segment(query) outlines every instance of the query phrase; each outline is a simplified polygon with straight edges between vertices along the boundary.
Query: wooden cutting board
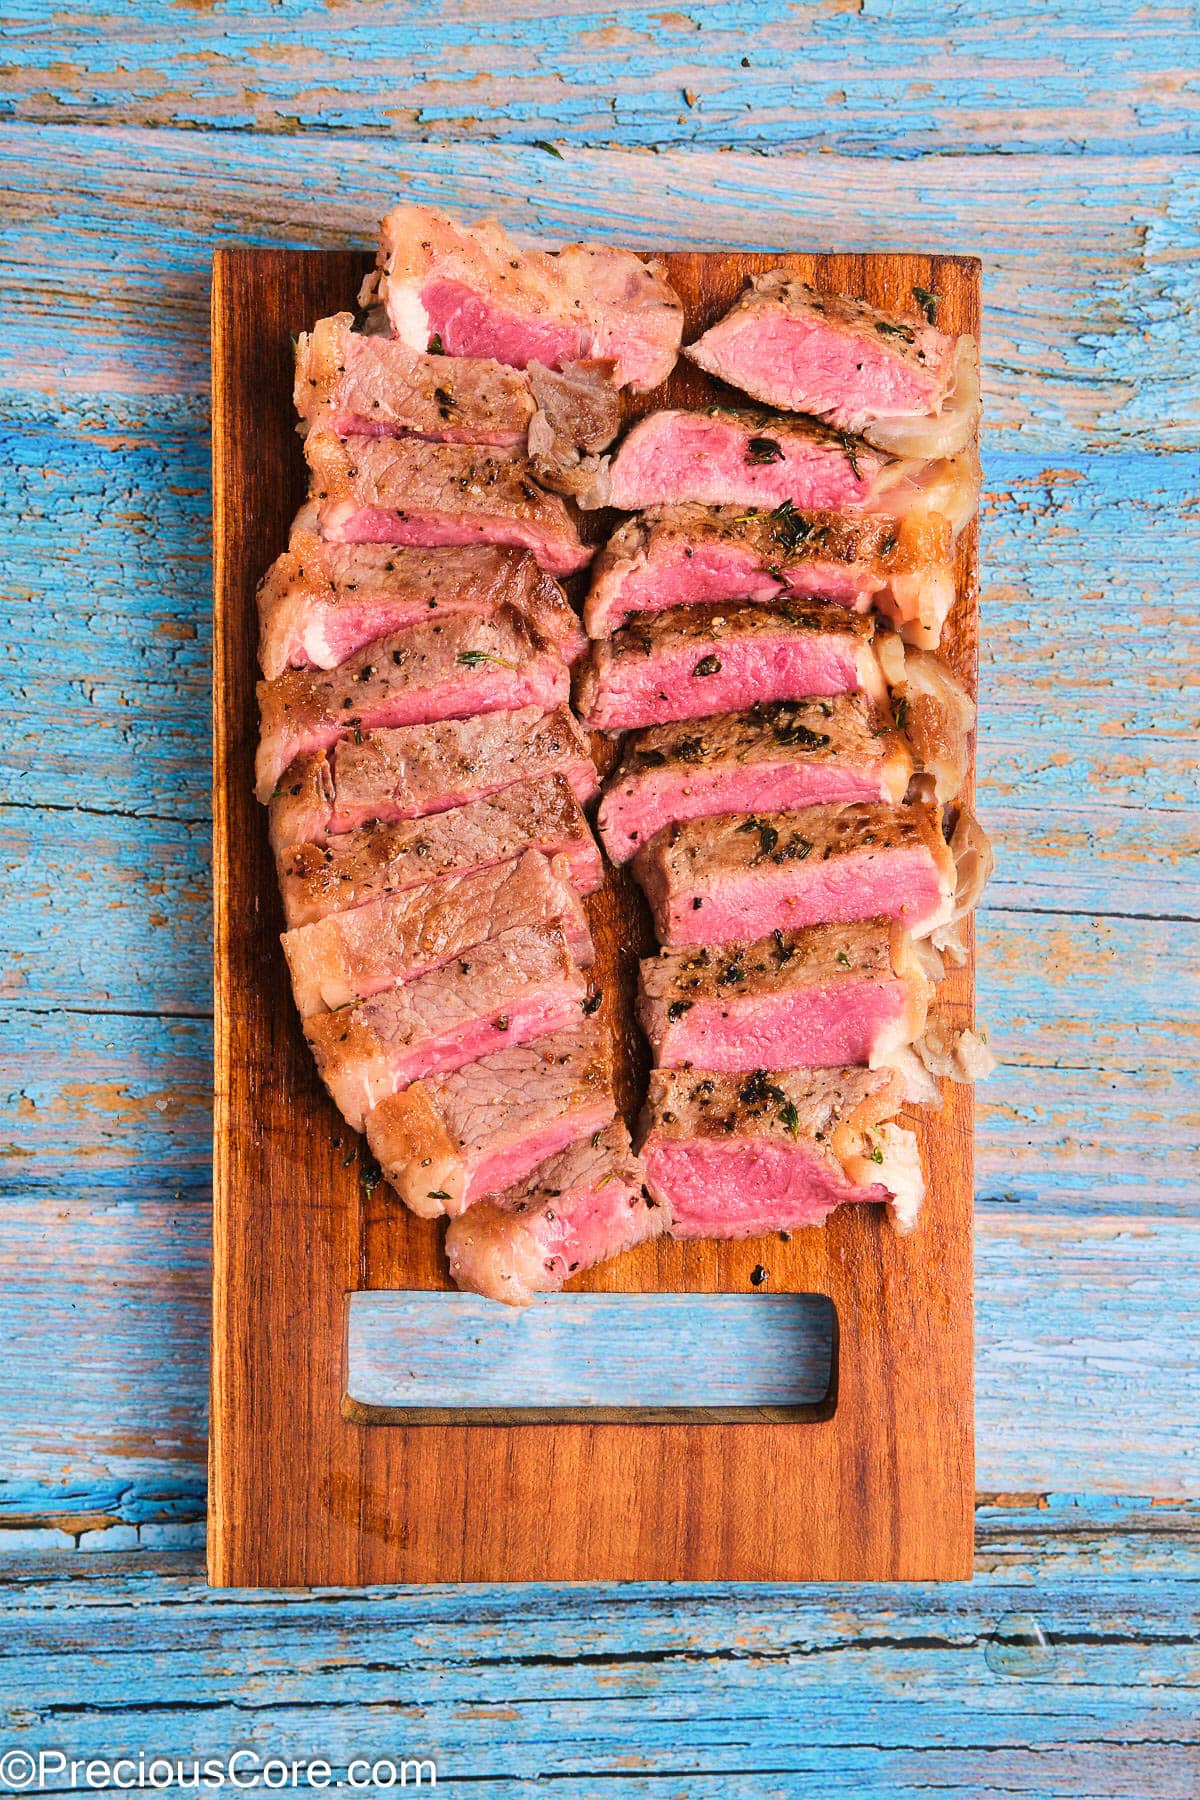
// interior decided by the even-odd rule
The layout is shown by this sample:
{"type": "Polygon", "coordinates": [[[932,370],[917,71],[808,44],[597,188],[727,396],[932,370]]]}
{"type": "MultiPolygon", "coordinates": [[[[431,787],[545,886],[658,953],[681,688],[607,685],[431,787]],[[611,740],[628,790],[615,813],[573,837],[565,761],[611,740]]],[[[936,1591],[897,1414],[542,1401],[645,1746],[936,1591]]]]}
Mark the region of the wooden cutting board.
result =
{"type": "MultiPolygon", "coordinates": [[[[305,486],[291,403],[292,334],[351,304],[369,260],[356,253],[218,250],[213,277],[215,1090],[214,1269],[209,1572],[213,1584],[237,1586],[556,1579],[896,1580],[969,1578],[973,1548],[972,1095],[955,1086],[939,1116],[917,1120],[929,1190],[920,1228],[907,1240],[894,1236],[880,1207],[846,1207],[822,1229],[736,1244],[658,1242],[573,1283],[594,1290],[752,1293],[751,1270],[769,1260],[771,1292],[827,1294],[838,1312],[836,1379],[823,1406],[771,1413],[469,1415],[413,1425],[360,1414],[345,1401],[345,1300],[350,1291],[446,1288],[439,1226],[415,1218],[361,1176],[370,1159],[321,1088],[293,1007],[277,936],[283,925],[262,810],[254,800],[256,582],[282,547],[305,486]]],[[[781,264],[822,290],[908,307],[917,286],[939,296],[939,324],[979,334],[980,278],[976,260],[921,257],[670,253],[669,277],[686,304],[688,342],[732,304],[750,274],[781,264]]],[[[631,1008],[636,960],[654,941],[633,882],[615,873],[590,905],[606,1013],[620,1042],[620,1099],[634,1121],[646,1058],[631,1008]]],[[[973,526],[959,542],[958,593],[945,654],[974,691],[977,631],[977,537],[973,526]]],[[[716,385],[685,361],[637,410],[712,403],[716,385]]],[[[938,1002],[960,1025],[972,1021],[973,964],[950,975],[938,1002]]],[[[584,533],[599,542],[611,521],[593,514],[584,533]]]]}

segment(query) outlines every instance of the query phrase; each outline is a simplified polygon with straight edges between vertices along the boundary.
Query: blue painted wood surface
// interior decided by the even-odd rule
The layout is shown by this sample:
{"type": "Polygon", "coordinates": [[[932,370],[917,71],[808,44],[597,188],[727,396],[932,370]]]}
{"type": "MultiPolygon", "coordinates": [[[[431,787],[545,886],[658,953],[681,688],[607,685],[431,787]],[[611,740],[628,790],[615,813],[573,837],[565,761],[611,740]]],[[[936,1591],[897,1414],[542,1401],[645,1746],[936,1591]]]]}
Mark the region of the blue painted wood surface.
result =
{"type": "Polygon", "coordinates": [[[1197,1765],[1200,1218],[1196,1082],[1200,913],[1196,683],[1200,565],[1200,171],[1195,147],[1200,21],[1188,0],[934,4],[932,0],[723,0],[679,9],[409,5],[101,0],[70,12],[13,0],[4,12],[0,102],[1,531],[0,774],[0,1106],[0,1528],[0,1739],[73,1750],[263,1748],[338,1758],[404,1747],[441,1758],[443,1781],[520,1794],[541,1774],[566,1796],[815,1794],[1195,1797],[1197,1765]],[[399,194],[505,217],[552,238],[593,231],[635,243],[974,250],[984,257],[986,373],[981,802],[1001,863],[980,922],[980,998],[1004,1064],[979,1097],[979,1533],[972,1590],[508,1589],[212,1598],[198,1584],[204,1491],[210,1052],[207,889],[209,581],[206,280],[214,242],[368,243],[379,212],[399,194]],[[1046,1657],[1014,1649],[1031,1612],[1051,1641],[1046,1657]]]}

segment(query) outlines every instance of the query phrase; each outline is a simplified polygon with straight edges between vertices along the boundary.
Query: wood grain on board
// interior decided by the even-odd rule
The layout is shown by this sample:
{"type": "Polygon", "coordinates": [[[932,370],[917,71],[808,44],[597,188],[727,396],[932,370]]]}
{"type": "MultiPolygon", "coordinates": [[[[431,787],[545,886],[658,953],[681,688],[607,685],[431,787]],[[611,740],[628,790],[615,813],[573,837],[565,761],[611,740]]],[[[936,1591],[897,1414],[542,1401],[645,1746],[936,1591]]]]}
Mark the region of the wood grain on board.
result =
{"type": "MultiPolygon", "coordinates": [[[[348,302],[364,265],[358,254],[227,249],[217,253],[213,289],[215,624],[214,668],[216,1065],[211,1579],[226,1586],[497,1579],[937,1579],[969,1576],[972,1546],[971,1096],[955,1087],[941,1116],[919,1122],[930,1192],[919,1232],[899,1240],[878,1208],[845,1209],[825,1229],[739,1244],[657,1244],[606,1265],[580,1284],[610,1290],[746,1291],[757,1262],[769,1268],[771,1290],[828,1293],[840,1319],[837,1390],[821,1417],[677,1422],[376,1424],[343,1417],[344,1295],[355,1288],[445,1287],[440,1231],[359,1182],[357,1142],[322,1091],[293,1011],[278,943],[279,907],[262,814],[252,798],[257,579],[281,547],[304,486],[290,406],[291,334],[348,302]]],[[[947,328],[979,331],[979,264],[955,258],[674,253],[668,263],[693,336],[737,298],[747,275],[782,261],[799,277],[885,305],[910,305],[914,286],[937,292],[947,328]]],[[[643,1058],[631,1016],[633,963],[652,939],[632,885],[612,879],[591,904],[605,1011],[622,1047],[622,1102],[636,1106],[643,1058]]],[[[976,665],[975,530],[964,534],[948,656],[971,683],[976,665]]],[[[641,409],[709,398],[708,380],[685,363],[641,409]]],[[[971,969],[951,976],[941,1002],[960,1021],[971,1016],[971,969]]]]}

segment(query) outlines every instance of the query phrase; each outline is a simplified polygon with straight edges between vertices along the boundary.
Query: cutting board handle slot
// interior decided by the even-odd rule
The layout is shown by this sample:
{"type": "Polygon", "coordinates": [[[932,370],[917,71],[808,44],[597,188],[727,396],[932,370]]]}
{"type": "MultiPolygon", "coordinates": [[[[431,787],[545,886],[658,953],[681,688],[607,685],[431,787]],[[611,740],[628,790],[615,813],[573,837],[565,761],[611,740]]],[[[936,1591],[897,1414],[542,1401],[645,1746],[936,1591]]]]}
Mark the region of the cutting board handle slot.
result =
{"type": "Polygon", "coordinates": [[[822,1294],[734,1293],[568,1293],[520,1310],[460,1292],[412,1290],[356,1292],[347,1296],[344,1414],[361,1423],[386,1424],[598,1421],[724,1421],[831,1417],[836,1393],[837,1317],[831,1300],[822,1294]]]}

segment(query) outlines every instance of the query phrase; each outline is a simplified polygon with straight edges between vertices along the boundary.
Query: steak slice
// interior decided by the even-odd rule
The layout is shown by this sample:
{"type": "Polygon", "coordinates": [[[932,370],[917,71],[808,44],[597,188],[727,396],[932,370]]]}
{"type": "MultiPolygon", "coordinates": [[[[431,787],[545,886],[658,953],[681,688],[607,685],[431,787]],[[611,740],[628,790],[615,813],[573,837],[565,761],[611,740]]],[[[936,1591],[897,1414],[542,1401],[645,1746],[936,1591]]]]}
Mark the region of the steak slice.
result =
{"type": "Polygon", "coordinates": [[[824,699],[772,703],[691,723],[679,721],[637,732],[625,741],[622,760],[607,784],[596,821],[610,859],[623,864],[668,823],[718,814],[785,811],[812,805],[867,800],[902,801],[912,773],[913,761],[899,732],[884,723],[885,716],[861,692],[824,699]]]}
{"type": "Polygon", "coordinates": [[[573,573],[586,565],[594,552],[583,545],[563,499],[538,487],[526,458],[516,451],[461,444],[433,443],[418,438],[340,438],[329,430],[311,431],[305,442],[322,536],[336,543],[381,543],[435,547],[488,543],[530,551],[544,570],[557,575],[573,573]]]}
{"type": "Polygon", "coordinates": [[[758,703],[832,695],[862,688],[882,702],[887,692],[873,648],[874,622],[837,606],[810,600],[786,599],[764,603],[685,606],[636,620],[610,638],[594,643],[576,685],[576,707],[585,725],[599,730],[630,729],[744,709],[758,703]]]}
{"type": "Polygon", "coordinates": [[[578,964],[594,961],[594,949],[582,902],[569,880],[570,864],[530,850],[517,859],[390,893],[351,911],[336,913],[281,935],[298,1008],[303,1018],[325,1009],[332,1011],[414,979],[476,945],[516,927],[561,932],[578,964]]]}
{"type": "Polygon", "coordinates": [[[565,856],[576,891],[587,894],[602,886],[603,872],[599,850],[570,784],[559,774],[544,779],[517,784],[483,800],[420,819],[365,826],[322,843],[289,846],[277,859],[286,922],[290,930],[363,905],[383,895],[510,861],[532,848],[549,857],[565,856]]]}
{"type": "Polygon", "coordinates": [[[886,1063],[897,1049],[911,1045],[925,1028],[931,986],[902,927],[877,920],[864,923],[814,926],[802,931],[781,931],[751,944],[667,950],[640,963],[638,1016],[659,1066],[746,1073],[761,1068],[825,1068],[886,1063]]]}
{"type": "Polygon", "coordinates": [[[683,309],[659,262],[607,245],[570,244],[555,252],[519,247],[494,219],[462,226],[426,207],[405,204],[382,220],[376,273],[364,282],[361,304],[384,303],[394,334],[416,351],[443,350],[451,356],[489,356],[522,369],[534,361],[555,369],[583,358],[608,358],[616,364],[618,382],[644,392],[662,382],[674,367],[682,337],[683,309]]]}
{"type": "Polygon", "coordinates": [[[409,1209],[421,1215],[458,1214],[481,1199],[522,1180],[543,1161],[577,1139],[600,1131],[614,1116],[612,1041],[608,1027],[593,1019],[583,1019],[565,1029],[520,1045],[510,1044],[447,1075],[417,1083],[381,1103],[367,1118],[367,1138],[386,1178],[409,1209]]]}
{"type": "Polygon", "coordinates": [[[381,1101],[413,1082],[454,1070],[506,1045],[520,1043],[578,1022],[587,987],[560,933],[515,928],[469,950],[447,964],[411,982],[341,1010],[311,1015],[303,1025],[323,1079],[348,1124],[361,1131],[369,1114],[381,1101]]]}
{"type": "Polygon", "coordinates": [[[913,1226],[925,1191],[915,1136],[892,1122],[901,1098],[901,1081],[892,1071],[844,1070],[757,1072],[747,1075],[698,1071],[653,1070],[643,1120],[642,1160],[650,1192],[671,1212],[673,1236],[687,1238],[741,1238],[823,1224],[831,1210],[850,1201],[888,1204],[894,1226],[904,1232],[913,1226]]]}
{"type": "Polygon", "coordinates": [[[670,946],[751,942],[782,930],[876,918],[898,919],[914,936],[926,935],[951,917],[955,881],[953,859],[940,830],[940,810],[921,804],[893,807],[876,803],[856,803],[839,808],[817,807],[788,812],[696,820],[670,825],[639,851],[633,866],[651,905],[660,942],[670,946]]]}
{"type": "Polygon", "coordinates": [[[271,798],[283,774],[298,755],[324,750],[347,732],[424,723],[534,706],[544,713],[568,701],[570,682],[566,664],[513,607],[504,605],[491,615],[460,613],[393,634],[366,646],[334,670],[287,670],[275,680],[257,684],[262,729],[256,763],[257,793],[264,802],[271,798]]]}
{"type": "Polygon", "coordinates": [[[941,333],[923,314],[885,311],[856,300],[826,294],[777,270],[755,277],[734,307],[684,352],[700,368],[770,407],[815,415],[838,429],[861,434],[884,449],[925,456],[949,456],[962,449],[975,434],[979,415],[978,365],[974,339],[941,333]]]}
{"type": "Polygon", "coordinates": [[[666,409],[643,418],[623,439],[612,460],[609,476],[609,503],[628,512],[688,503],[774,508],[787,501],[798,508],[840,510],[867,506],[885,466],[885,457],[865,445],[802,417],[715,408],[700,413],[666,409]]]}
{"type": "Polygon", "coordinates": [[[935,646],[955,594],[951,529],[940,515],[915,511],[908,517],[799,511],[787,500],[773,510],[693,505],[663,508],[624,522],[594,562],[583,621],[592,638],[608,637],[634,614],[687,604],[772,599],[785,592],[833,601],[859,612],[873,608],[893,621],[909,641],[935,646]]]}
{"type": "Polygon", "coordinates": [[[515,1306],[530,1304],[538,1293],[559,1291],[567,1279],[661,1234],[667,1223],[664,1205],[645,1189],[643,1172],[622,1122],[616,1121],[603,1132],[576,1142],[496,1200],[473,1207],[465,1216],[452,1221],[445,1236],[451,1276],[459,1287],[515,1306]]]}
{"type": "Polygon", "coordinates": [[[526,375],[495,360],[426,355],[393,338],[353,331],[354,314],[343,312],[317,321],[311,332],[300,334],[296,344],[294,398],[297,414],[311,427],[327,427],[343,437],[353,434],[374,436],[410,434],[437,441],[524,448],[536,405],[526,375]]]}
{"type": "Polygon", "coordinates": [[[489,616],[506,604],[515,608],[568,662],[576,659],[587,646],[579,620],[555,579],[543,571],[529,553],[482,545],[463,547],[454,553],[378,544],[330,544],[316,530],[316,507],[310,503],[303,508],[292,527],[288,550],[275,560],[259,587],[260,665],[268,680],[281,675],[288,666],[335,668],[367,643],[456,611],[489,616]]]}
{"type": "Polygon", "coordinates": [[[276,852],[295,842],[320,842],[373,821],[388,823],[444,811],[494,794],[514,784],[559,773],[567,779],[581,803],[593,798],[599,783],[586,736],[566,706],[549,713],[529,707],[457,719],[357,733],[324,750],[300,755],[285,772],[270,803],[271,841],[276,852]]]}

